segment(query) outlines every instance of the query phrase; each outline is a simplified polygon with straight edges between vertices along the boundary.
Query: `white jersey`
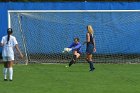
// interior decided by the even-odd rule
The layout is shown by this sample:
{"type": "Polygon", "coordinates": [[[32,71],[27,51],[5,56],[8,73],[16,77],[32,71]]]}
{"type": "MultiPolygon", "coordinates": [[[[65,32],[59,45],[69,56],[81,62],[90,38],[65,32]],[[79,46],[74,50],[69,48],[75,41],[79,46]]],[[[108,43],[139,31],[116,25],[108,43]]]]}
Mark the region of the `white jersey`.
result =
{"type": "Polygon", "coordinates": [[[18,45],[18,43],[15,37],[11,35],[10,34],[10,38],[7,44],[7,39],[8,35],[5,36],[3,36],[1,42],[3,45],[2,56],[5,57],[10,57],[14,58],[14,52],[13,48],[14,48],[17,43],[18,45]]]}

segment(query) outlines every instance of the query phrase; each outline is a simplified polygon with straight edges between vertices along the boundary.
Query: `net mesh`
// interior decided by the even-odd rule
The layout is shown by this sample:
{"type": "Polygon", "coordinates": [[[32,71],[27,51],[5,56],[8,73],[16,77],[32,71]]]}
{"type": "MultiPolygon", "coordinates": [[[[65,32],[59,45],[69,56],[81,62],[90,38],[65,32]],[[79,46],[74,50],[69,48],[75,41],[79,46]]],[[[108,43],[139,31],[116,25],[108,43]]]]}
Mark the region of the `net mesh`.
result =
{"type": "MultiPolygon", "coordinates": [[[[140,41],[140,30],[140,13],[138,12],[31,12],[25,13],[12,12],[10,13],[11,19],[11,26],[14,32],[14,36],[16,37],[19,44],[21,50],[26,57],[23,61],[28,60],[29,62],[33,62],[44,63],[44,62],[51,63],[56,63],[56,62],[60,63],[67,62],[71,59],[72,55],[71,54],[73,53],[63,54],[62,52],[64,48],[69,46],[73,41],[74,36],[75,37],[79,37],[80,38],[80,42],[82,43],[86,40],[87,25],[92,25],[95,31],[96,46],[97,52],[93,54],[93,56],[94,62],[115,63],[139,62],[140,58],[140,41]]],[[[86,62],[85,60],[86,52],[85,54],[86,46],[82,46],[81,50],[82,54],[78,62],[86,62]]]]}

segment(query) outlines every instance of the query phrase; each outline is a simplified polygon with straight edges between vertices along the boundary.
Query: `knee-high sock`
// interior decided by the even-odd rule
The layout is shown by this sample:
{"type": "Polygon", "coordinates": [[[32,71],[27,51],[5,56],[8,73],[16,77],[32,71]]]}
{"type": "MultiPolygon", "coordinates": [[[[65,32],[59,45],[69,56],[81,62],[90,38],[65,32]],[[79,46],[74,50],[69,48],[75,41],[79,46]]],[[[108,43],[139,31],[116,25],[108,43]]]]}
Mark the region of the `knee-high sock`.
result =
{"type": "Polygon", "coordinates": [[[69,64],[69,68],[74,62],[72,59],[69,64]]]}
{"type": "Polygon", "coordinates": [[[76,59],[76,55],[73,55],[73,63],[75,63],[77,58],[76,59]]]}
{"type": "Polygon", "coordinates": [[[3,68],[4,79],[7,79],[7,68],[3,68]]]}
{"type": "Polygon", "coordinates": [[[73,59],[76,60],[76,55],[73,55],[73,59]]]}
{"type": "Polygon", "coordinates": [[[73,57],[69,64],[69,67],[74,63],[76,62],[76,55],[73,55],[73,57]]]}
{"type": "Polygon", "coordinates": [[[92,61],[88,61],[90,68],[90,70],[94,70],[95,69],[93,65],[93,62],[92,61]]]}
{"type": "Polygon", "coordinates": [[[9,69],[9,79],[12,80],[13,78],[13,68],[11,66],[9,69]]]}

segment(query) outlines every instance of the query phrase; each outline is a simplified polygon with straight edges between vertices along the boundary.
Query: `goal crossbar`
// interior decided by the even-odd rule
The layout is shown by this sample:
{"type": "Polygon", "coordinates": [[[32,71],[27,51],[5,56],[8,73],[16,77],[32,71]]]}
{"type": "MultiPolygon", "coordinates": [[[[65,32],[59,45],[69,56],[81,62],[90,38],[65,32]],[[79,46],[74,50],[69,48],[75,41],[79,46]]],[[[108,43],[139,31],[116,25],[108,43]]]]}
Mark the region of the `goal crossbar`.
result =
{"type": "Polygon", "coordinates": [[[15,12],[24,13],[31,12],[29,13],[34,12],[140,12],[140,10],[8,10],[8,12],[15,12]]]}

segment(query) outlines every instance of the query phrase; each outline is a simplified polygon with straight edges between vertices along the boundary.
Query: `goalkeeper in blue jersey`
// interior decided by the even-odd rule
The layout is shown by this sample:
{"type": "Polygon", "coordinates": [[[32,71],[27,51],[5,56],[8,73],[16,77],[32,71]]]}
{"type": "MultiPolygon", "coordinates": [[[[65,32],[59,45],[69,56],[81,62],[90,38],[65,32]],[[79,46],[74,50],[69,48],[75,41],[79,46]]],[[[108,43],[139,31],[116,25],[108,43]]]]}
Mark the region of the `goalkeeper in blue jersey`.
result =
{"type": "Polygon", "coordinates": [[[81,51],[80,52],[81,45],[79,41],[79,38],[74,38],[74,42],[67,48],[64,48],[64,51],[70,52],[71,50],[73,53],[73,57],[69,64],[69,68],[72,64],[75,64],[76,60],[76,59],[80,57],[81,51]]]}

